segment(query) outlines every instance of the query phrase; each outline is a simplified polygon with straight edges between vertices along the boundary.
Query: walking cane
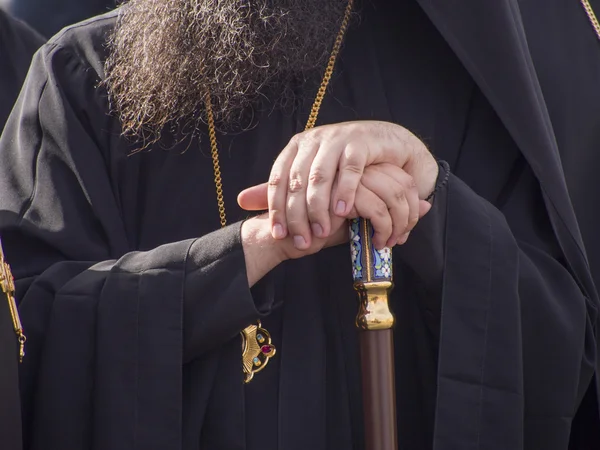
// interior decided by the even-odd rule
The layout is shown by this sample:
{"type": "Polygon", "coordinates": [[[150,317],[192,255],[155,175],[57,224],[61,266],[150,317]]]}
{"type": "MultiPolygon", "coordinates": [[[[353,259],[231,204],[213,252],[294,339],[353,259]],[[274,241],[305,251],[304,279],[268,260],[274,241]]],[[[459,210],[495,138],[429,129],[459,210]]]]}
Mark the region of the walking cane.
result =
{"type": "Polygon", "coordinates": [[[363,403],[365,430],[365,450],[398,450],[397,434],[393,334],[392,330],[395,320],[389,306],[389,294],[393,286],[391,249],[376,250],[372,244],[373,228],[368,220],[358,218],[350,221],[350,231],[354,286],[359,295],[360,306],[356,321],[359,332],[362,378],[363,403]]]}

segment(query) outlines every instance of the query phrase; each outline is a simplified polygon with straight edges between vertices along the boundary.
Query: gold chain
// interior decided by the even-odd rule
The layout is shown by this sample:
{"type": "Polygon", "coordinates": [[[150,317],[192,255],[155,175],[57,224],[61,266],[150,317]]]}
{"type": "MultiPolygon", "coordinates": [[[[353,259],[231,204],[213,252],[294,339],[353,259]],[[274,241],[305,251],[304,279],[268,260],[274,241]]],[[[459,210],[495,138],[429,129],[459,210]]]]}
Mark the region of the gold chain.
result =
{"type": "Polygon", "coordinates": [[[212,109],[212,104],[209,91],[205,96],[205,101],[210,143],[214,174],[214,181],[216,189],[217,201],[220,219],[221,227],[225,227],[227,223],[226,216],[224,199],[221,173],[219,160],[218,147],[214,117],[212,109]]]}
{"type": "MultiPolygon", "coordinates": [[[[257,325],[250,325],[241,332],[243,343],[242,360],[246,383],[252,380],[255,373],[263,369],[267,364],[270,358],[275,355],[276,349],[271,343],[271,338],[267,330],[261,327],[260,321],[257,325]]],[[[334,69],[350,20],[354,0],[348,0],[341,26],[335,40],[329,60],[321,83],[309,115],[305,130],[309,130],[315,126],[326,91],[333,74],[334,69]]],[[[213,165],[214,177],[221,228],[227,225],[221,173],[215,123],[210,92],[205,93],[205,105],[213,165]]]]}
{"type": "Polygon", "coordinates": [[[319,112],[335,67],[336,61],[348,27],[353,6],[353,0],[349,0],[347,5],[342,23],[334,44],[322,81],[311,110],[305,129],[306,130],[313,128],[316,124],[319,112]]]}
{"type": "Polygon", "coordinates": [[[596,33],[597,36],[600,40],[600,23],[597,18],[595,13],[589,1],[590,0],[580,0],[596,33]]]}

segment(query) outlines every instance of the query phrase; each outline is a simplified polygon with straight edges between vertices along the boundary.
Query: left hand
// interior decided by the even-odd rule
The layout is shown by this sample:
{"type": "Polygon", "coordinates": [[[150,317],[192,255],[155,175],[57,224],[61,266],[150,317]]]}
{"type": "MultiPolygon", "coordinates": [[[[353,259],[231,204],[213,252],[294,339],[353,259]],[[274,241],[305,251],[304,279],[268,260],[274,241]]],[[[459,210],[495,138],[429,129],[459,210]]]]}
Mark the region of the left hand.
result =
{"type": "Polygon", "coordinates": [[[294,136],[278,157],[272,168],[268,184],[268,204],[272,234],[275,239],[283,239],[289,235],[294,236],[294,241],[299,249],[310,246],[312,234],[320,238],[326,238],[331,231],[330,204],[336,216],[346,218],[353,211],[356,194],[366,168],[378,164],[390,164],[402,169],[413,179],[420,200],[424,199],[433,191],[438,173],[438,164],[424,144],[413,134],[401,126],[387,122],[367,121],[356,121],[317,127],[294,136]]]}

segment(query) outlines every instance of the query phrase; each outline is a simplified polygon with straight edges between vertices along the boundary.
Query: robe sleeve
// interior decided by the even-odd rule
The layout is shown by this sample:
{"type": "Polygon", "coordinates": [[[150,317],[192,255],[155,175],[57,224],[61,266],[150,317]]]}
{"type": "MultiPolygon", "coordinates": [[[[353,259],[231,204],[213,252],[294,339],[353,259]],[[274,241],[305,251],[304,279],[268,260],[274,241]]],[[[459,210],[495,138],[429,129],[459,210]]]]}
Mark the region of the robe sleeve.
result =
{"type": "Polygon", "coordinates": [[[229,341],[260,316],[248,286],[239,223],[202,237],[168,244],[148,251],[138,252],[129,245],[103,156],[103,130],[115,130],[100,89],[93,89],[98,75],[75,54],[51,42],[36,55],[22,94],[0,141],[0,229],[16,279],[20,312],[27,336],[27,356],[22,368],[22,385],[27,448],[44,448],[44,442],[53,442],[53,448],[70,449],[95,447],[88,441],[97,429],[103,432],[102,442],[121,442],[124,448],[149,443],[145,448],[180,448],[182,365],[229,341]],[[173,412],[161,416],[167,420],[155,420],[148,416],[160,410],[173,412]],[[138,429],[138,424],[156,424],[138,429]]]}
{"type": "Polygon", "coordinates": [[[578,275],[566,261],[549,220],[541,187],[531,170],[501,126],[491,127],[493,115],[479,98],[463,146],[459,168],[449,179],[438,205],[417,226],[405,246],[396,251],[401,262],[410,268],[425,292],[419,297],[437,352],[437,395],[435,417],[435,445],[441,448],[468,448],[479,445],[488,448],[567,448],[573,419],[592,380],[595,370],[596,338],[595,323],[597,314],[595,293],[586,291],[578,281],[578,275]],[[504,163],[507,168],[505,177],[501,176],[504,163]]]}

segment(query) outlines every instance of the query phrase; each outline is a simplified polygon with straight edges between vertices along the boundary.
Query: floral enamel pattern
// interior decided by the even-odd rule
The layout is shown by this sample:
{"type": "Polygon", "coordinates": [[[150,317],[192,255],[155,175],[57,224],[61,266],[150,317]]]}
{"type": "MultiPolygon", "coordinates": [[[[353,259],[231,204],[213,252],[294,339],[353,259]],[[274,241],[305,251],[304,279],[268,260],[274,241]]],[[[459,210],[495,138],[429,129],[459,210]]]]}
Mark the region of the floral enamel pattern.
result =
{"type": "Polygon", "coordinates": [[[381,250],[377,250],[373,248],[374,274],[375,279],[392,279],[392,253],[390,248],[385,247],[381,250]]]}
{"type": "Polygon", "coordinates": [[[362,257],[363,253],[362,248],[362,243],[360,229],[360,219],[354,219],[350,221],[350,238],[351,252],[353,275],[354,281],[359,281],[363,279],[363,268],[362,257]]]}
{"type": "Polygon", "coordinates": [[[393,275],[392,252],[390,248],[385,248],[381,250],[376,250],[370,243],[372,236],[374,232],[369,223],[367,227],[370,241],[366,243],[364,239],[364,222],[360,219],[353,219],[350,223],[350,235],[351,255],[354,281],[376,281],[391,280],[393,275]],[[372,266],[371,280],[369,280],[369,271],[366,266],[369,260],[372,266]],[[365,251],[370,251],[370,258],[367,259],[365,251]]]}

